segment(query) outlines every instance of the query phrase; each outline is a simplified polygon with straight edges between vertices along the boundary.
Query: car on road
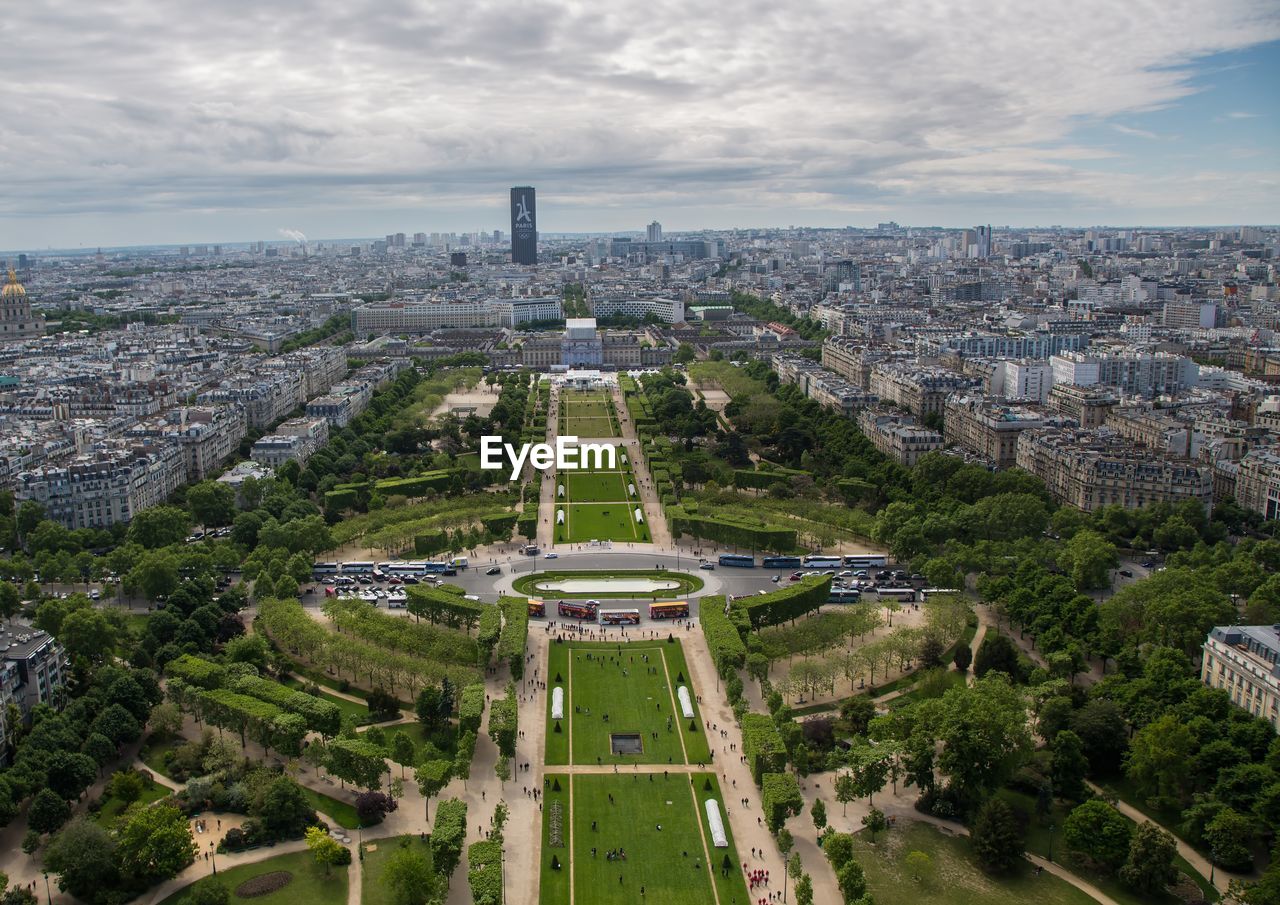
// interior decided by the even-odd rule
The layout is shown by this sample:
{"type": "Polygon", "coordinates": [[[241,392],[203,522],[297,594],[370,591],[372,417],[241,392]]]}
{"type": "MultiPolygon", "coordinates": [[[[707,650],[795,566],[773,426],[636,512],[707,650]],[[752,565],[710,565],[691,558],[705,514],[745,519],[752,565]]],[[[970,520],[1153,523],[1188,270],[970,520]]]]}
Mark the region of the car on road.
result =
{"type": "Polygon", "coordinates": [[[1127,569],[1119,570],[1119,575],[1126,578],[1133,578],[1134,574],[1131,570],[1127,569]]]}
{"type": "Polygon", "coordinates": [[[803,576],[804,578],[804,573],[800,572],[793,572],[789,577],[789,581],[799,581],[803,576]]]}
{"type": "Polygon", "coordinates": [[[402,583],[405,585],[415,585],[419,583],[419,579],[415,577],[410,575],[406,575],[401,578],[402,583]]]}
{"type": "Polygon", "coordinates": [[[554,559],[558,559],[558,554],[553,552],[549,552],[544,555],[544,558],[548,560],[554,559]]]}
{"type": "Polygon", "coordinates": [[[839,577],[844,578],[849,578],[854,577],[854,572],[850,570],[844,570],[839,573],[839,577]]]}
{"type": "Polygon", "coordinates": [[[1146,569],[1150,569],[1155,566],[1155,562],[1152,560],[1145,560],[1140,563],[1141,567],[1146,569]]]}
{"type": "Polygon", "coordinates": [[[709,561],[700,563],[699,568],[705,570],[715,570],[715,564],[709,561]]]}
{"type": "Polygon", "coordinates": [[[90,590],[89,594],[90,600],[99,600],[101,597],[101,591],[97,588],[90,590]]]}
{"type": "Polygon", "coordinates": [[[485,574],[489,576],[497,575],[501,574],[501,566],[494,565],[486,570],[485,574]]]}

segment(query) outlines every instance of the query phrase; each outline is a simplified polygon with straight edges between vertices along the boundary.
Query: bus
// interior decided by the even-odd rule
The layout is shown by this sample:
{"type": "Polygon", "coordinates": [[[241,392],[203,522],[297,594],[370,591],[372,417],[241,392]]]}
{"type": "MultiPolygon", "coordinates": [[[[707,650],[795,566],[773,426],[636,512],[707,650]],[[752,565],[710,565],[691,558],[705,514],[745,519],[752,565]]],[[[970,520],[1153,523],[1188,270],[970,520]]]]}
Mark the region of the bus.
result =
{"type": "Polygon", "coordinates": [[[830,592],[829,602],[834,603],[858,603],[861,599],[861,591],[856,588],[832,588],[830,592]]]}
{"type": "Polygon", "coordinates": [[[599,614],[602,624],[609,625],[638,625],[640,621],[640,611],[636,609],[611,609],[609,610],[600,610],[599,614]]]}
{"type": "Polygon", "coordinates": [[[368,561],[343,562],[341,570],[344,574],[372,574],[375,570],[375,563],[368,561]]]}
{"type": "Polygon", "coordinates": [[[427,561],[422,564],[424,574],[438,574],[443,573],[450,568],[450,564],[443,562],[427,561]]]}
{"type": "Polygon", "coordinates": [[[811,569],[825,569],[840,568],[843,562],[840,556],[810,555],[803,558],[802,564],[804,568],[811,569]]]}
{"type": "Polygon", "coordinates": [[[560,601],[558,605],[558,612],[561,617],[580,619],[589,619],[594,621],[597,617],[599,605],[591,602],[578,602],[560,601]]]}
{"type": "Polygon", "coordinates": [[[654,620],[687,618],[689,614],[689,604],[685,602],[669,602],[667,603],[652,603],[649,607],[649,617],[654,620]]]}
{"type": "Polygon", "coordinates": [[[921,601],[927,601],[930,597],[938,595],[957,595],[961,593],[960,589],[948,588],[924,588],[919,591],[921,601]]]}
{"type": "Polygon", "coordinates": [[[753,556],[736,554],[723,554],[719,556],[718,562],[722,566],[752,568],[755,566],[755,561],[753,556]]]}
{"type": "Polygon", "coordinates": [[[522,551],[525,556],[536,556],[540,554],[540,549],[537,545],[531,544],[525,546],[522,551]]]}
{"type": "Polygon", "coordinates": [[[803,563],[801,557],[791,556],[765,556],[762,561],[762,567],[768,569],[798,569],[802,567],[803,563]]]}
{"type": "Polygon", "coordinates": [[[527,603],[529,617],[545,617],[545,605],[543,601],[538,599],[528,598],[527,603]]]}
{"type": "Polygon", "coordinates": [[[888,564],[888,556],[879,554],[855,554],[843,556],[843,565],[847,567],[863,569],[876,568],[882,568],[888,564]]]}
{"type": "Polygon", "coordinates": [[[339,564],[335,562],[314,562],[312,572],[313,576],[318,576],[336,575],[339,570],[339,564]]]}
{"type": "Polygon", "coordinates": [[[916,592],[914,588],[886,588],[882,587],[875,590],[881,601],[892,599],[901,602],[916,602],[916,592]]]}
{"type": "Polygon", "coordinates": [[[390,575],[400,576],[409,575],[421,575],[427,572],[427,563],[420,561],[403,561],[386,563],[381,566],[382,571],[390,575]]]}

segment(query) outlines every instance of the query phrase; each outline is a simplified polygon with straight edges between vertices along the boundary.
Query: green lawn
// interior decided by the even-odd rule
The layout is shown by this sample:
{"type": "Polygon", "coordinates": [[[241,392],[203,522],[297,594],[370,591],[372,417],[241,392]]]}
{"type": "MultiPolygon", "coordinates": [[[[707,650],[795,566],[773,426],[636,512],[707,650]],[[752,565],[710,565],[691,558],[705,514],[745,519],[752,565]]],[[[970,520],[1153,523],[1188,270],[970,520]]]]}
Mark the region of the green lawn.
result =
{"type": "Polygon", "coordinates": [[[329,818],[345,829],[355,829],[361,824],[354,805],[345,802],[303,786],[303,791],[308,801],[316,811],[329,818]]]}
{"type": "MultiPolygon", "coordinates": [[[[457,723],[452,721],[447,727],[429,734],[418,721],[384,726],[383,729],[389,749],[395,734],[403,732],[412,740],[416,748],[420,750],[428,740],[439,749],[444,757],[452,759],[457,749],[457,723]]],[[[413,763],[405,765],[412,768],[423,759],[419,753],[413,763]]]]}
{"type": "Polygon", "coordinates": [[[578,543],[597,540],[650,542],[651,536],[647,523],[636,523],[633,510],[641,505],[637,501],[626,502],[577,504],[557,507],[557,511],[565,511],[565,523],[556,525],[556,542],[578,543]]]}
{"type": "Polygon", "coordinates": [[[569,776],[565,774],[546,774],[543,792],[540,900],[541,905],[569,905],[569,872],[572,864],[569,855],[571,813],[569,797],[569,776]],[[552,846],[553,816],[556,812],[558,806],[561,838],[559,847],[552,846]],[[552,857],[559,859],[560,869],[552,869],[552,857]],[[555,787],[558,782],[560,787],[558,792],[555,787]]]}
{"type": "Polygon", "coordinates": [[[614,471],[610,472],[567,472],[558,476],[557,481],[565,486],[565,499],[575,503],[608,502],[624,502],[633,498],[627,494],[627,483],[635,481],[629,472],[614,471]]]}
{"type": "Polygon", "coordinates": [[[613,598],[634,599],[639,597],[672,598],[683,597],[701,590],[704,586],[704,580],[695,574],[661,570],[580,571],[544,571],[518,577],[513,584],[513,590],[517,593],[553,599],[613,598]],[[567,592],[556,590],[543,589],[542,585],[570,579],[602,580],[610,578],[644,578],[680,582],[681,587],[651,595],[632,592],[567,592]]]}
{"type": "Polygon", "coordinates": [[[711,882],[718,884],[721,905],[746,905],[748,896],[735,848],[714,849],[707,831],[705,850],[701,826],[705,824],[704,799],[714,797],[721,801],[718,785],[711,774],[671,775],[583,775],[572,778],[572,816],[570,812],[567,777],[558,777],[563,791],[558,795],[549,791],[544,803],[544,838],[541,905],[568,905],[568,870],[574,871],[575,900],[596,905],[634,905],[640,901],[640,886],[645,887],[644,901],[673,905],[703,905],[714,901],[711,882]],[[570,842],[568,825],[564,826],[564,849],[549,848],[550,802],[562,801],[565,821],[573,819],[572,860],[565,857],[570,842]],[[624,848],[627,860],[607,860],[606,851],[624,848]],[[552,855],[558,856],[563,867],[559,872],[549,869],[552,855]],[[719,867],[727,855],[730,867],[726,876],[720,876],[719,867]],[[703,791],[706,780],[711,780],[712,792],[703,791]],[[706,850],[712,851],[713,865],[708,865],[706,850]]]}
{"type": "Polygon", "coordinates": [[[922,901],[935,905],[1024,905],[1033,901],[1037,905],[1096,905],[1094,899],[1047,872],[1037,876],[1029,866],[1010,876],[995,878],[984,873],[974,860],[967,838],[948,835],[926,823],[911,822],[879,835],[875,846],[870,843],[865,832],[855,835],[855,858],[864,868],[870,892],[878,905],[919,905],[922,901]],[[931,860],[930,876],[920,881],[914,880],[903,864],[906,855],[913,851],[924,852],[931,860]]]}
{"type": "Polygon", "coordinates": [[[157,742],[150,738],[139,751],[139,757],[153,773],[170,778],[169,774],[163,761],[164,754],[179,747],[187,741],[183,738],[177,737],[157,742]]]}
{"type": "Polygon", "coordinates": [[[679,643],[635,642],[621,645],[621,655],[615,642],[552,644],[547,675],[562,678],[565,685],[565,719],[560,721],[561,731],[557,733],[550,717],[550,694],[547,705],[546,764],[576,763],[653,764],[706,763],[710,757],[695,694],[679,643]],[[609,736],[614,733],[640,733],[643,751],[640,755],[613,755],[609,736]],[[680,715],[673,687],[667,687],[668,675],[673,686],[686,685],[694,699],[694,731],[680,715]],[[649,667],[656,668],[656,673],[646,672],[649,667]],[[642,661],[647,653],[650,663],[642,661]]]}
{"type": "Polygon", "coordinates": [[[422,841],[418,835],[405,835],[407,836],[383,838],[374,843],[366,843],[362,868],[361,905],[401,905],[401,901],[383,881],[382,875],[387,859],[402,845],[402,840],[408,842],[409,846],[426,857],[427,861],[431,862],[430,844],[422,841]]]}
{"type": "Polygon", "coordinates": [[[615,427],[613,420],[607,417],[585,417],[573,416],[562,418],[559,432],[560,436],[576,436],[580,438],[611,438],[621,436],[615,427]]]}
{"type": "MultiPolygon", "coordinates": [[[[92,818],[104,827],[110,827],[121,814],[125,811],[129,804],[120,799],[109,796],[104,796],[101,809],[92,818]]],[[[171,789],[159,783],[152,781],[145,784],[141,796],[136,800],[140,805],[145,806],[165,798],[171,794],[171,789]]]]}
{"type": "MultiPolygon", "coordinates": [[[[250,902],[257,905],[346,905],[348,890],[347,867],[333,867],[327,877],[324,868],[316,864],[314,858],[309,852],[304,851],[272,857],[255,863],[219,871],[218,878],[229,888],[231,903],[250,902]],[[245,898],[235,895],[235,888],[250,878],[277,871],[285,871],[292,874],[292,880],[280,890],[266,895],[245,898]]],[[[186,887],[163,900],[159,905],[178,905],[188,894],[190,887],[186,887]]]]}

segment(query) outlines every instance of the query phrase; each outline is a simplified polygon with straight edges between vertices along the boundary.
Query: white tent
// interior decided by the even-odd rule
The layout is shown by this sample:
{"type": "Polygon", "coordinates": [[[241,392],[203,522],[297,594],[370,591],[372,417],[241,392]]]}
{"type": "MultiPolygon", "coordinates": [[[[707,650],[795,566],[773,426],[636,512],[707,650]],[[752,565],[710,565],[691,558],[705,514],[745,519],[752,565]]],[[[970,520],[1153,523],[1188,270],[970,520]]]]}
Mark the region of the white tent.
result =
{"type": "Polygon", "coordinates": [[[677,693],[684,718],[689,719],[693,719],[695,715],[688,689],[683,685],[678,687],[677,693]]]}
{"type": "Polygon", "coordinates": [[[556,514],[557,516],[557,524],[564,524],[565,518],[565,510],[559,509],[556,514]]]}
{"type": "Polygon", "coordinates": [[[625,454],[621,454],[621,463],[626,464],[628,460],[626,454],[624,453],[625,454]]]}
{"type": "Polygon", "coordinates": [[[727,837],[717,801],[713,799],[706,799],[705,807],[714,847],[719,848],[729,847],[727,837]]]}
{"type": "Polygon", "coordinates": [[[644,521],[643,514],[641,508],[637,507],[634,512],[634,516],[637,523],[643,523],[644,521]]]}
{"type": "Polygon", "coordinates": [[[564,497],[565,493],[565,488],[563,484],[559,484],[558,487],[558,497],[564,497]]]}
{"type": "Polygon", "coordinates": [[[557,686],[553,689],[552,696],[551,718],[558,720],[564,718],[564,692],[562,687],[557,686]]]}
{"type": "Polygon", "coordinates": [[[634,496],[636,492],[634,484],[628,484],[628,492],[629,496],[634,496]]]}

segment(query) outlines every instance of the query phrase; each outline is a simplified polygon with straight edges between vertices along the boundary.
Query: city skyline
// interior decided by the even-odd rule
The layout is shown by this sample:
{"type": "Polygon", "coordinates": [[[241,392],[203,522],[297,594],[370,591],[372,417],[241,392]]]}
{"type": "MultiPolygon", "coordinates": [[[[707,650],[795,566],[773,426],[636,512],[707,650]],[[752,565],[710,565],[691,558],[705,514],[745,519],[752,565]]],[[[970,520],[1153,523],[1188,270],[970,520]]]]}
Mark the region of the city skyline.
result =
{"type": "Polygon", "coordinates": [[[455,17],[445,5],[419,3],[264,11],[251,5],[177,10],[141,0],[112,7],[88,29],[54,9],[16,8],[2,26],[13,67],[24,74],[23,89],[0,98],[6,131],[0,145],[0,249],[251,241],[297,231],[312,236],[378,235],[390,230],[493,230],[506,222],[507,186],[529,184],[541,191],[543,235],[641,230],[656,218],[669,233],[731,228],[872,226],[886,220],[962,228],[977,223],[1171,226],[1270,222],[1280,207],[1280,113],[1267,87],[1280,81],[1280,11],[1267,2],[1072,7],[1047,34],[1016,5],[985,4],[983,14],[916,3],[884,11],[840,3],[801,19],[747,7],[733,22],[682,8],[583,10],[555,3],[509,11],[498,6],[455,17]]]}

